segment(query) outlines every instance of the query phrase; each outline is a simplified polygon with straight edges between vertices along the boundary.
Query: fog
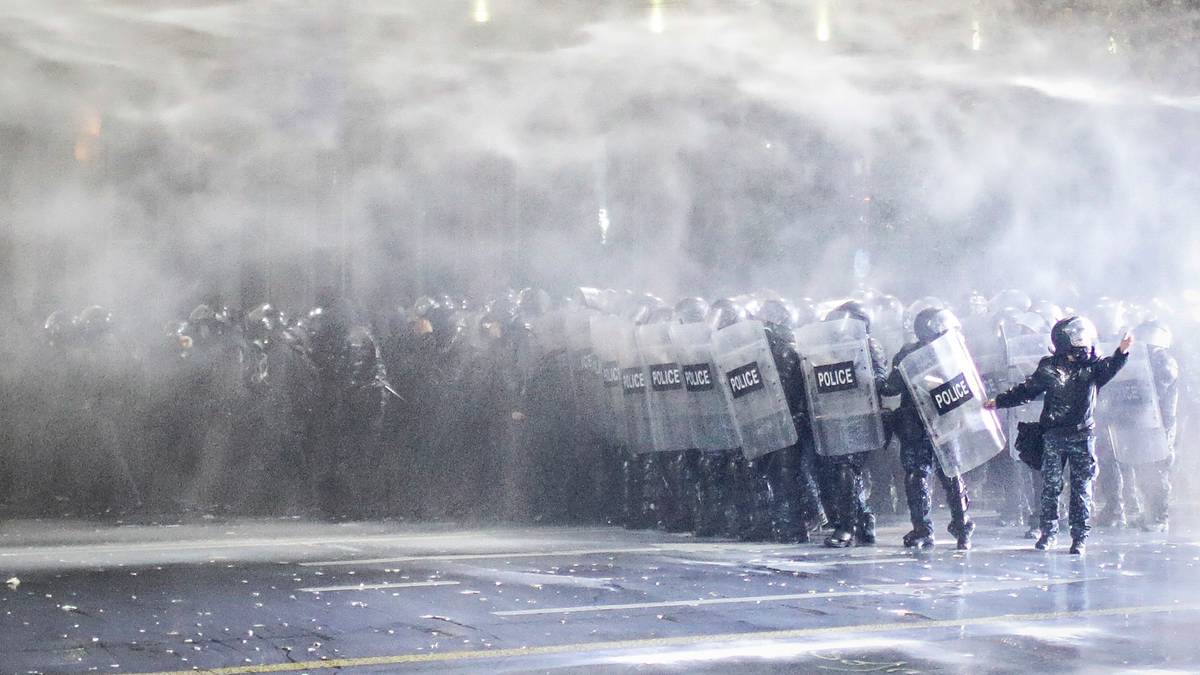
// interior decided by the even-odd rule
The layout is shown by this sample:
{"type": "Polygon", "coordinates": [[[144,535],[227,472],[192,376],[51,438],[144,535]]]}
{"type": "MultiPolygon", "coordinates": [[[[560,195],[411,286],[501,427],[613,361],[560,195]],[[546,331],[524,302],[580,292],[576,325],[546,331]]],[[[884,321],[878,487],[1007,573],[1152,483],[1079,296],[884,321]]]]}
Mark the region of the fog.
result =
{"type": "Polygon", "coordinates": [[[1200,242],[1197,232],[1200,58],[1194,48],[1198,9],[1176,3],[1064,3],[718,2],[581,3],[504,0],[377,2],[55,2],[11,0],[0,6],[0,216],[11,310],[41,318],[54,307],[101,303],[157,324],[216,294],[231,306],[271,300],[297,309],[312,302],[316,288],[335,285],[365,304],[393,303],[444,290],[483,298],[509,287],[620,286],[662,295],[735,293],[764,286],[789,294],[822,297],[869,285],[909,297],[1016,286],[1069,303],[1079,296],[1170,294],[1195,277],[1200,242]]]}

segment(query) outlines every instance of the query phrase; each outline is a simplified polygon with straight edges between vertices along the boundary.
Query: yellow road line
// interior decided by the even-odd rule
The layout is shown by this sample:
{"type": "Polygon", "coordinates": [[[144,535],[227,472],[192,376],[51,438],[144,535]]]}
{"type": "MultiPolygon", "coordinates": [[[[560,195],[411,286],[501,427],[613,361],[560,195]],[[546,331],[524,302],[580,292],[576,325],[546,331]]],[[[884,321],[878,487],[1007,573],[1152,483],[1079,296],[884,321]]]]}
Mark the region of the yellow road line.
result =
{"type": "Polygon", "coordinates": [[[737,641],[789,640],[829,634],[845,637],[865,633],[882,633],[924,629],[955,628],[979,625],[1110,616],[1125,616],[1178,611],[1199,611],[1200,604],[1176,604],[1072,611],[999,615],[945,620],[920,620],[909,623],[882,623],[771,631],[699,635],[553,645],[535,647],[394,655],[373,657],[346,658],[318,661],[239,666],[196,671],[191,670],[148,674],[153,675],[194,675],[198,672],[210,675],[229,675],[303,671],[422,663],[501,659],[576,653],[673,647],[737,641]]]}

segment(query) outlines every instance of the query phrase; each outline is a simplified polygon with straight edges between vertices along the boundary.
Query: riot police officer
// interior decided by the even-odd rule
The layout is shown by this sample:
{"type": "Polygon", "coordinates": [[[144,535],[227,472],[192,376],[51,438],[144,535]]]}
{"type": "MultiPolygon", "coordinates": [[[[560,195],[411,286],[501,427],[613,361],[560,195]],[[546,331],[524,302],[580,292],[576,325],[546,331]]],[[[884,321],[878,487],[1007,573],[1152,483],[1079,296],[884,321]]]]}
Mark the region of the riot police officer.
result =
{"type": "MultiPolygon", "coordinates": [[[[809,524],[817,519],[820,508],[818,488],[812,473],[814,462],[805,460],[805,454],[813,454],[812,434],[798,433],[798,441],[794,446],[775,451],[748,464],[756,483],[756,512],[750,520],[761,528],[749,535],[767,537],[782,543],[807,543],[809,539],[809,524]]],[[[793,331],[797,326],[799,311],[786,300],[768,298],[758,309],[755,318],[763,322],[770,351],[778,373],[792,418],[799,432],[808,426],[804,415],[806,408],[801,358],[796,349],[793,331]]]]}
{"type": "Polygon", "coordinates": [[[901,402],[894,418],[896,433],[900,440],[901,462],[905,472],[905,490],[913,529],[903,537],[903,545],[912,548],[931,548],[935,543],[930,512],[932,505],[929,482],[930,474],[935,472],[944,489],[952,520],[947,530],[956,538],[957,547],[962,551],[970,548],[974,524],[968,517],[969,498],[963,476],[948,477],[935,456],[933,444],[919,415],[916,403],[904,382],[898,366],[905,357],[952,330],[961,330],[961,324],[951,310],[930,306],[919,311],[913,319],[913,330],[917,341],[904,346],[893,360],[893,368],[881,389],[885,395],[901,395],[901,402]]]}
{"type": "Polygon", "coordinates": [[[868,488],[864,467],[871,452],[880,449],[885,442],[880,415],[882,405],[877,393],[882,389],[888,374],[882,347],[870,334],[872,318],[865,307],[857,301],[850,301],[831,311],[825,318],[825,322],[846,321],[859,321],[865,328],[870,375],[874,380],[874,387],[859,389],[874,399],[867,403],[875,405],[873,415],[878,433],[874,436],[879,447],[865,447],[872,434],[856,435],[853,448],[840,448],[838,453],[818,457],[819,470],[825,477],[821,488],[830,492],[834,511],[830,515],[835,529],[824,541],[825,547],[847,547],[855,543],[870,545],[875,544],[875,518],[868,501],[868,488]]]}
{"type": "Polygon", "coordinates": [[[1166,532],[1169,521],[1169,503],[1172,490],[1171,471],[1175,461],[1175,448],[1179,401],[1180,366],[1171,351],[1173,343],[1173,332],[1164,322],[1157,320],[1148,320],[1134,329],[1134,337],[1148,347],[1162,426],[1166,436],[1169,453],[1167,458],[1150,464],[1145,477],[1147,508],[1142,528],[1147,531],[1166,532]]]}
{"type": "Polygon", "coordinates": [[[1070,502],[1071,554],[1083,554],[1089,530],[1092,501],[1092,482],[1096,474],[1094,410],[1099,390],[1113,379],[1126,362],[1134,338],[1127,334],[1111,357],[1099,358],[1096,353],[1098,338],[1096,327],[1088,319],[1076,316],[1061,320],[1053,327],[1051,337],[1055,353],[1041,360],[1036,371],[1022,383],[988,401],[984,406],[992,409],[1019,406],[1043,395],[1043,408],[1040,419],[1044,440],[1042,471],[1044,481],[1041,502],[1041,536],[1034,546],[1041,551],[1053,548],[1058,530],[1058,500],[1062,491],[1065,468],[1069,463],[1071,480],[1070,502]]]}

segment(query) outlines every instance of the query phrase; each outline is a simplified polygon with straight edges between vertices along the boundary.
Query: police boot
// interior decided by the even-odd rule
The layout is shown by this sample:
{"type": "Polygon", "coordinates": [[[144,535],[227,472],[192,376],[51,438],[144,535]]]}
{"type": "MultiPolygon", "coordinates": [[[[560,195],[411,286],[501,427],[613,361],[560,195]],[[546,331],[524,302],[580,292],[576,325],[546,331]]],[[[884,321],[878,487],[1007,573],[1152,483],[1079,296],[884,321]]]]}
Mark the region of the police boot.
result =
{"type": "Polygon", "coordinates": [[[932,532],[925,530],[917,530],[915,529],[904,535],[902,542],[906,548],[929,549],[935,546],[935,541],[932,532]]]}
{"type": "Polygon", "coordinates": [[[870,513],[865,513],[860,515],[856,536],[857,543],[861,545],[875,545],[876,541],[876,520],[874,514],[870,513]]]}
{"type": "Polygon", "coordinates": [[[945,479],[948,505],[951,515],[951,521],[948,530],[956,539],[957,550],[969,550],[971,546],[971,536],[975,528],[974,522],[970,521],[967,512],[969,505],[969,498],[963,481],[960,476],[945,479]]]}
{"type": "Polygon", "coordinates": [[[913,529],[902,538],[906,548],[931,548],[934,544],[931,526],[929,522],[929,512],[931,508],[931,499],[928,483],[928,476],[920,472],[907,472],[905,478],[906,497],[913,529]]]}
{"type": "Polygon", "coordinates": [[[834,532],[825,538],[824,545],[831,548],[844,548],[852,546],[854,542],[854,534],[852,530],[839,526],[835,528],[834,532]]]}
{"type": "Polygon", "coordinates": [[[1026,516],[1026,523],[1027,527],[1024,538],[1030,540],[1036,540],[1040,535],[1040,525],[1038,516],[1034,514],[1030,514],[1026,516]]]}
{"type": "Polygon", "coordinates": [[[1056,536],[1053,534],[1043,533],[1035,544],[1035,549],[1043,551],[1051,549],[1056,545],[1056,536]]]}
{"type": "Polygon", "coordinates": [[[1115,505],[1110,502],[1101,511],[1095,518],[1096,525],[1102,527],[1125,527],[1127,523],[1124,508],[1120,505],[1115,505]]]}
{"type": "Polygon", "coordinates": [[[1074,538],[1069,551],[1073,555],[1084,555],[1086,548],[1084,538],[1074,538]]]}

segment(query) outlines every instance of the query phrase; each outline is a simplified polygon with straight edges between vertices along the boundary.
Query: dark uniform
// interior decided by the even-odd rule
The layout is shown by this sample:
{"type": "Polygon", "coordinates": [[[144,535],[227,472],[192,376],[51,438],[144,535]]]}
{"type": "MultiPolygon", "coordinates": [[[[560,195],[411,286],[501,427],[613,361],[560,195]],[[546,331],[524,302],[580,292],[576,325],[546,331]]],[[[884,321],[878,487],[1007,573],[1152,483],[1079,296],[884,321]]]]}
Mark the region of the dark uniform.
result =
{"type": "Polygon", "coordinates": [[[905,472],[905,490],[913,530],[903,538],[904,546],[925,548],[933,546],[933,527],[930,515],[932,504],[929,482],[930,474],[935,471],[945,491],[947,503],[951,513],[951,521],[947,530],[957,539],[959,549],[969,548],[974,525],[968,518],[969,499],[965,483],[961,476],[948,477],[937,461],[933,445],[910,392],[904,382],[898,366],[903,359],[944,333],[945,329],[922,329],[925,324],[958,322],[947,309],[929,308],[921,311],[914,319],[918,341],[904,346],[893,359],[893,367],[887,379],[881,386],[881,395],[900,395],[902,401],[893,416],[894,430],[900,441],[901,464],[905,472]]]}
{"type": "MultiPolygon", "coordinates": [[[[870,484],[864,469],[875,448],[865,448],[859,452],[817,458],[819,470],[825,477],[821,486],[822,491],[828,493],[832,511],[827,511],[835,531],[824,541],[826,546],[843,547],[855,542],[870,545],[875,544],[875,517],[870,505],[870,484]]],[[[868,348],[877,395],[885,388],[888,374],[883,346],[873,337],[867,336],[868,348]]],[[[870,331],[871,317],[858,302],[849,302],[829,313],[825,320],[852,319],[863,322],[870,331]]]]}
{"type": "Polygon", "coordinates": [[[1095,328],[1084,319],[1073,317],[1059,321],[1052,333],[1056,354],[1042,359],[1036,371],[1023,382],[995,398],[996,408],[1008,408],[1025,404],[1040,396],[1045,396],[1040,420],[1045,441],[1042,469],[1041,522],[1042,536],[1037,545],[1039,549],[1050,548],[1058,530],[1058,500],[1063,489],[1065,466],[1070,466],[1071,489],[1069,518],[1074,552],[1082,552],[1083,543],[1089,533],[1092,504],[1092,485],[1096,472],[1094,412],[1099,389],[1112,380],[1127,360],[1127,354],[1118,349],[1111,357],[1101,359],[1094,356],[1095,328]]]}

